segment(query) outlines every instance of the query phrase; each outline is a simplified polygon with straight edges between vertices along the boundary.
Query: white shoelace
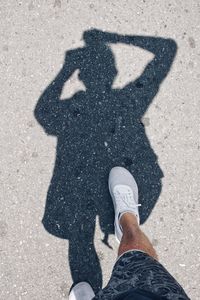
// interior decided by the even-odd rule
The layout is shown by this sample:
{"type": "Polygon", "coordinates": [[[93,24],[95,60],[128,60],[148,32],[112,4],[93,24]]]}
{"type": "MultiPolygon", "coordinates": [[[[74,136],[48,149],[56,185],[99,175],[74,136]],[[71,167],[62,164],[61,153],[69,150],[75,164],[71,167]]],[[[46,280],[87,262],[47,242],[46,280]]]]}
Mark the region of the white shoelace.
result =
{"type": "Polygon", "coordinates": [[[123,203],[127,205],[127,208],[134,208],[141,206],[142,205],[138,203],[138,204],[131,205],[131,207],[130,207],[130,203],[133,203],[134,199],[133,194],[130,190],[125,192],[124,192],[117,190],[118,191],[114,191],[113,193],[117,201],[123,200],[123,203]]]}

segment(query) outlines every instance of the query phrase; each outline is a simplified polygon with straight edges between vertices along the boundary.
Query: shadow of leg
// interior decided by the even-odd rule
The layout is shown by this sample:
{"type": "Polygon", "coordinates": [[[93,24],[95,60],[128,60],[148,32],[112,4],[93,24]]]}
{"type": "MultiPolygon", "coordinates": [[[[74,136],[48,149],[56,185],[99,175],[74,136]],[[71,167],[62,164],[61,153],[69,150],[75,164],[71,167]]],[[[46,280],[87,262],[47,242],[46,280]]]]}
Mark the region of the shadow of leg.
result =
{"type": "Polygon", "coordinates": [[[84,222],[80,222],[77,226],[77,230],[73,232],[73,236],[69,240],[69,261],[71,272],[72,278],[74,283],[77,283],[81,281],[87,281],[92,287],[96,294],[102,287],[102,273],[100,263],[95,249],[93,240],[94,236],[95,222],[86,222],[89,220],[84,220],[84,222]]]}

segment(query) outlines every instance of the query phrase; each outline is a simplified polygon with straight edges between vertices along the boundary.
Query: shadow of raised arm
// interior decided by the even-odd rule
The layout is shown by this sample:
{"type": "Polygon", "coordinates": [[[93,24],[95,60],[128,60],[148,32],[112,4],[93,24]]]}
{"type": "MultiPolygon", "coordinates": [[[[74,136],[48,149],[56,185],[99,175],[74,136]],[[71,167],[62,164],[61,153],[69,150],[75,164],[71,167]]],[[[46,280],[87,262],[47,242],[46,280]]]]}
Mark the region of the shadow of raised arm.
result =
{"type": "Polygon", "coordinates": [[[150,52],[154,54],[154,58],[148,63],[143,72],[135,81],[131,82],[123,88],[122,92],[125,92],[129,97],[133,93],[139,93],[138,98],[144,103],[135,103],[140,117],[144,114],[150,103],[157,92],[158,92],[159,86],[167,75],[173,62],[177,50],[177,46],[175,41],[171,39],[167,39],[159,37],[143,36],[137,36],[121,35],[114,33],[104,32],[99,30],[93,29],[95,30],[86,31],[84,34],[84,38],[85,42],[89,44],[100,43],[122,43],[134,46],[139,47],[150,52]]]}
{"type": "Polygon", "coordinates": [[[128,37],[124,37],[124,42],[141,48],[150,52],[154,54],[154,57],[147,65],[142,73],[134,82],[130,82],[124,89],[124,92],[131,94],[132,90],[137,90],[142,97],[137,97],[142,100],[142,103],[137,102],[136,105],[138,112],[139,117],[142,117],[152,100],[158,91],[160,85],[167,75],[173,62],[174,58],[176,54],[177,48],[175,41],[171,39],[166,39],[157,37],[135,36],[131,37],[127,36],[128,37]]]}
{"type": "Polygon", "coordinates": [[[65,61],[63,66],[57,75],[54,79],[45,90],[40,97],[35,108],[34,113],[35,117],[39,123],[44,129],[47,134],[52,135],[59,135],[62,126],[63,116],[63,109],[66,105],[66,102],[60,100],[61,94],[65,83],[70,77],[76,69],[77,59],[73,56],[74,51],[72,49],[66,53],[65,61]]]}

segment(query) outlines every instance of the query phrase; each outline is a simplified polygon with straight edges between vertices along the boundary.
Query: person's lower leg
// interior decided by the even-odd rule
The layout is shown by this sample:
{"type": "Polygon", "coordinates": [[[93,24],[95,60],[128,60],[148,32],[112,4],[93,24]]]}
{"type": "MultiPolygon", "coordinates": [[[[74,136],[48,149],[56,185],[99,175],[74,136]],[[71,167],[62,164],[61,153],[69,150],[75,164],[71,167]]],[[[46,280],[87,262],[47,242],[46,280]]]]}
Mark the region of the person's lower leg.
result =
{"type": "Polygon", "coordinates": [[[156,259],[158,259],[156,252],[151,243],[147,237],[141,230],[138,224],[137,218],[134,214],[127,212],[122,215],[120,219],[120,224],[122,228],[123,234],[120,244],[119,248],[118,253],[119,256],[125,252],[134,249],[140,250],[145,252],[149,255],[156,259]]]}

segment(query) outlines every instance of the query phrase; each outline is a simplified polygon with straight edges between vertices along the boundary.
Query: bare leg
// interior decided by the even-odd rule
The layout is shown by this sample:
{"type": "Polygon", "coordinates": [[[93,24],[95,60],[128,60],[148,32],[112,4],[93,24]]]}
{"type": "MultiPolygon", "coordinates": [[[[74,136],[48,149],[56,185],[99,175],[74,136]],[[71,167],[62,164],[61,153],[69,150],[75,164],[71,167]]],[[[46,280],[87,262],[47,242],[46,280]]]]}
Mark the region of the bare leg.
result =
{"type": "Polygon", "coordinates": [[[119,256],[125,252],[129,250],[136,249],[141,250],[145,252],[149,255],[156,259],[158,259],[156,252],[151,243],[147,237],[141,230],[138,224],[137,219],[134,214],[127,212],[128,213],[124,213],[120,219],[120,224],[122,227],[123,235],[120,244],[119,248],[118,253],[119,256]]]}

